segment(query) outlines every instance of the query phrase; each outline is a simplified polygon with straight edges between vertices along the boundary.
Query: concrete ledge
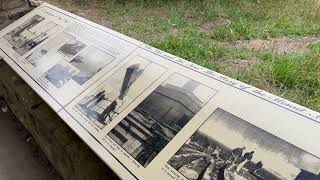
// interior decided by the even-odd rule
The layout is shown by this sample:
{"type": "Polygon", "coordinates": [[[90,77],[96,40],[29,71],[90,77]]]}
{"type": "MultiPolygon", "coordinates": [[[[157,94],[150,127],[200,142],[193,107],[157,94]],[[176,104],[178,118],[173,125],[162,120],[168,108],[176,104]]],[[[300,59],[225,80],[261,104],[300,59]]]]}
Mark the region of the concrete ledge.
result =
{"type": "Polygon", "coordinates": [[[0,98],[4,98],[12,112],[16,115],[17,119],[21,122],[32,135],[49,160],[65,180],[93,180],[118,179],[116,175],[92,152],[89,148],[57,115],[54,111],[49,108],[46,104],[11,68],[2,60],[0,60],[0,98]]]}
{"type": "Polygon", "coordinates": [[[25,6],[27,3],[27,1],[25,0],[0,0],[1,8],[1,10],[8,10],[17,8],[25,6]]]}

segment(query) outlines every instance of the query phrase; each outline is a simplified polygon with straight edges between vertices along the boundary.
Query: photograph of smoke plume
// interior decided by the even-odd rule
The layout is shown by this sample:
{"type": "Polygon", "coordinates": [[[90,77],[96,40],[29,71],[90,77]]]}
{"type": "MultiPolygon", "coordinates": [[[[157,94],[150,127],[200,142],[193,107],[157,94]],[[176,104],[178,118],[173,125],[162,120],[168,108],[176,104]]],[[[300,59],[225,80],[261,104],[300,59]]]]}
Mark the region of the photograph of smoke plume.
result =
{"type": "Polygon", "coordinates": [[[113,129],[107,134],[111,138],[142,165],[146,167],[158,154],[176,135],[200,110],[209,100],[215,93],[214,90],[198,82],[178,74],[173,74],[163,83],[147,97],[113,129]]]}
{"type": "Polygon", "coordinates": [[[90,93],[86,96],[75,106],[80,112],[83,115],[101,129],[112,121],[123,110],[133,101],[146,89],[160,77],[167,69],[163,67],[143,58],[137,57],[129,63],[115,73],[100,86],[94,91],[90,93]]]}
{"type": "Polygon", "coordinates": [[[180,149],[168,162],[171,166],[187,178],[191,180],[285,180],[320,180],[320,159],[269,133],[252,125],[241,119],[221,109],[217,109],[180,149]]]}
{"type": "Polygon", "coordinates": [[[60,88],[61,87],[66,83],[71,80],[71,79],[73,75],[74,74],[78,72],[78,71],[79,70],[72,66],[68,63],[63,60],[59,62],[47,71],[44,75],[45,78],[53,84],[56,88],[60,88]]]}
{"type": "Polygon", "coordinates": [[[11,44],[13,49],[20,55],[22,56],[44,41],[52,35],[56,33],[61,27],[56,24],[52,22],[47,21],[42,17],[38,15],[35,15],[20,26],[19,26],[4,36],[7,41],[11,44]]]}
{"type": "MultiPolygon", "coordinates": [[[[86,82],[105,67],[115,59],[116,58],[103,51],[93,46],[91,46],[86,49],[80,52],[81,53],[69,62],[78,69],[80,71],[71,78],[80,85],[82,85],[86,82]]],[[[69,54],[73,54],[74,53],[69,51],[68,50],[69,54]]],[[[81,49],[82,46],[80,46],[76,49],[81,49]]]]}

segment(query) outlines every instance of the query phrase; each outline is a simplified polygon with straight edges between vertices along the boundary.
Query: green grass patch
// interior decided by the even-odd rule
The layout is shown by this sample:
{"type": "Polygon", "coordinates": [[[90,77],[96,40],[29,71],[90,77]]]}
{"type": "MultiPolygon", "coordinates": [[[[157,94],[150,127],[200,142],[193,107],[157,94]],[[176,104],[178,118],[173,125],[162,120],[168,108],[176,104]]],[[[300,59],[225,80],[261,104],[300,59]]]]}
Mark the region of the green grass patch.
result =
{"type": "MultiPolygon", "coordinates": [[[[205,0],[200,1],[190,0],[181,0],[177,1],[167,0],[111,0],[107,1],[99,0],[92,0],[89,4],[87,0],[72,0],[79,3],[81,9],[90,8],[90,4],[94,6],[102,16],[111,21],[113,29],[182,58],[229,76],[311,108],[320,111],[320,71],[319,67],[320,57],[320,43],[308,46],[311,51],[299,54],[274,54],[232,47],[233,43],[239,40],[248,40],[258,38],[316,36],[320,36],[320,2],[313,0],[205,0]]],[[[58,2],[63,0],[49,0],[58,2]]]]}
{"type": "Polygon", "coordinates": [[[158,48],[175,55],[182,58],[213,70],[220,71],[220,63],[226,58],[227,54],[227,50],[221,47],[214,43],[202,42],[201,40],[187,36],[176,37],[174,36],[170,36],[164,40],[155,41],[151,43],[151,45],[158,48]]]}
{"type": "Polygon", "coordinates": [[[258,87],[287,98],[295,102],[312,108],[319,111],[320,109],[320,55],[318,51],[310,49],[312,51],[306,53],[296,54],[282,54],[282,55],[267,53],[261,55],[261,62],[243,71],[240,80],[248,83],[258,87]]]}
{"type": "Polygon", "coordinates": [[[240,48],[236,48],[234,49],[232,50],[234,51],[231,51],[234,57],[238,59],[244,60],[248,58],[248,50],[246,49],[240,48]]]}
{"type": "MultiPolygon", "coordinates": [[[[118,30],[119,26],[126,34],[126,25],[130,26],[126,17],[134,17],[134,23],[144,23],[146,24],[156,22],[158,18],[167,18],[169,24],[176,25],[180,29],[186,28],[185,24],[192,24],[195,31],[204,22],[215,22],[221,17],[225,17],[230,23],[219,26],[219,22],[215,28],[207,32],[208,37],[219,40],[223,40],[227,41],[241,39],[260,38],[286,36],[308,36],[306,35],[318,36],[320,32],[320,3],[313,0],[285,0],[281,1],[273,0],[213,0],[194,1],[190,0],[175,1],[169,0],[109,0],[105,1],[99,0],[90,1],[86,0],[73,0],[81,5],[97,4],[101,9],[101,5],[105,7],[105,16],[115,23],[114,28],[118,30]],[[148,22],[144,21],[146,17],[150,20],[148,22]]],[[[157,25],[162,26],[163,22],[157,25]]],[[[49,0],[52,1],[60,1],[58,0],[49,0]]]]}

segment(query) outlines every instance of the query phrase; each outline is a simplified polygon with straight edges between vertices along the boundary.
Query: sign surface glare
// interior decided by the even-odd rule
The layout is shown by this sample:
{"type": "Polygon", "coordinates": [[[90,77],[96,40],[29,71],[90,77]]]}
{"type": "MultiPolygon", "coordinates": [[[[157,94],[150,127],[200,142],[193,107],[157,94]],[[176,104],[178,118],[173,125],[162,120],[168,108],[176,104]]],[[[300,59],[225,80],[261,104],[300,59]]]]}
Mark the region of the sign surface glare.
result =
{"type": "Polygon", "coordinates": [[[141,42],[99,25],[45,3],[0,32],[0,57],[18,73],[40,96],[84,141],[122,179],[143,179],[194,180],[213,180],[232,179],[254,180],[269,179],[310,180],[320,179],[320,145],[317,141],[320,137],[320,113],[314,111],[187,61],[147,45],[141,42]]]}

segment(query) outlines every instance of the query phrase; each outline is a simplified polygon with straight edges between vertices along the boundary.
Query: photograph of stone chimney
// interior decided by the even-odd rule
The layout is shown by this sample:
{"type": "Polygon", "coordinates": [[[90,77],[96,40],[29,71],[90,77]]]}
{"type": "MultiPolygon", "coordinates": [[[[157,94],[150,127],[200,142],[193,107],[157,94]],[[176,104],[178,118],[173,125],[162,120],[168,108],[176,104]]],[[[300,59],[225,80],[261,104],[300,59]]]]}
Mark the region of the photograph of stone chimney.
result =
{"type": "Polygon", "coordinates": [[[88,119],[101,129],[108,124],[124,109],[150,85],[166,71],[166,68],[158,65],[150,61],[140,57],[136,57],[129,63],[122,68],[114,74],[108,79],[100,86],[94,91],[90,93],[80,100],[75,107],[81,114],[83,116],[88,119]]]}

